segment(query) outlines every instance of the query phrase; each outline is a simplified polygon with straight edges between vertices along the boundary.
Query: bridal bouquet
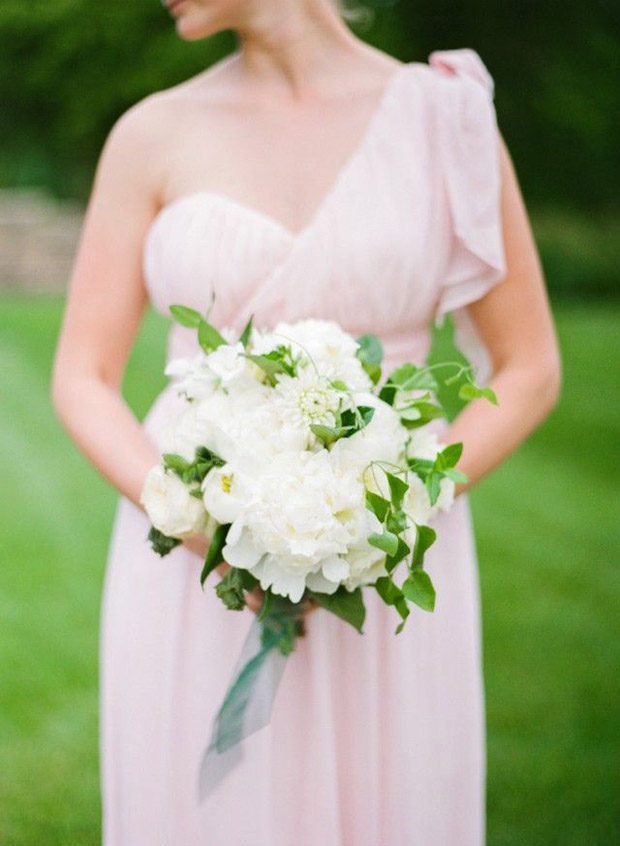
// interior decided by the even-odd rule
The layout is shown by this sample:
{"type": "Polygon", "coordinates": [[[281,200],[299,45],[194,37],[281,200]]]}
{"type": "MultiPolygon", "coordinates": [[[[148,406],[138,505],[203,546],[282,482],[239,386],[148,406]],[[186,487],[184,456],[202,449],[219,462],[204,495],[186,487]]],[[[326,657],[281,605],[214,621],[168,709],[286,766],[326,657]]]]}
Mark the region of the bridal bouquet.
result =
{"type": "Polygon", "coordinates": [[[461,382],[462,399],[484,396],[495,402],[491,390],[474,385],[470,368],[459,363],[422,367],[406,363],[381,380],[382,348],[376,336],[351,337],[333,322],[308,319],[262,331],[249,322],[239,339],[225,329],[221,333],[198,312],[180,305],[171,307],[172,315],[184,326],[196,330],[201,352],[195,358],[173,360],[166,370],[187,405],[168,430],[162,461],[148,473],[141,499],[152,523],[149,539],[155,551],[164,556],[187,537],[203,533],[210,541],[200,583],[223,561],[231,565],[214,589],[229,610],[242,610],[246,604],[245,592],[261,585],[263,604],[252,626],[215,725],[202,768],[201,795],[208,793],[236,761],[241,738],[267,723],[286,656],[293,650],[296,637],[303,634],[300,606],[308,598],[362,632],[365,614],[363,591],[373,589],[398,614],[397,634],[404,628],[412,603],[429,612],[434,608],[435,592],[423,558],[437,536],[429,524],[438,511],[448,511],[453,501],[455,483],[467,480],[457,468],[463,445],[442,445],[426,424],[446,414],[437,399],[438,382],[434,374],[445,367],[455,370],[445,382],[461,382]]]}

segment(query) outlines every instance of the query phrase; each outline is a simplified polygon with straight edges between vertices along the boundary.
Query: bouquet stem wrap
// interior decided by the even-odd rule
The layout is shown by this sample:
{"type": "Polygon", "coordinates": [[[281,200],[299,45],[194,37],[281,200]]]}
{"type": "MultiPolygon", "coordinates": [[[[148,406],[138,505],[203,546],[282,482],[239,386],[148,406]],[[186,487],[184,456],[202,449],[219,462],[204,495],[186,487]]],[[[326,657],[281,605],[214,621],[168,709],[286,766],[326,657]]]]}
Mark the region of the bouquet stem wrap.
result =
{"type": "Polygon", "coordinates": [[[268,608],[264,606],[261,614],[254,619],[246,637],[223,702],[214,721],[210,742],[203,755],[199,775],[199,802],[209,797],[230,772],[239,764],[243,757],[242,740],[270,723],[275,698],[283,675],[288,655],[292,651],[295,637],[303,633],[303,626],[299,616],[299,608],[289,600],[272,597],[268,608]]]}

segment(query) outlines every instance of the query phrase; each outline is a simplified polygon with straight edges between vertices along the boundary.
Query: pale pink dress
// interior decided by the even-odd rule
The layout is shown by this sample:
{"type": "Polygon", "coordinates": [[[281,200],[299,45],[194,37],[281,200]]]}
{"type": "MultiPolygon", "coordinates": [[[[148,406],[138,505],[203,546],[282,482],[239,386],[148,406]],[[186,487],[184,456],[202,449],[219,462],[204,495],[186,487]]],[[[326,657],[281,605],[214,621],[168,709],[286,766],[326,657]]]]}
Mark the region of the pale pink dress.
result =
{"type": "MultiPolygon", "coordinates": [[[[251,611],[228,612],[215,595],[212,580],[203,592],[198,581],[202,561],[181,547],[162,560],[148,549],[146,517],[126,500],[120,502],[107,568],[102,627],[102,765],[105,846],[480,846],[484,840],[485,743],[477,570],[467,503],[462,496],[451,513],[436,522],[439,538],[427,561],[439,597],[434,615],[414,609],[402,634],[394,636],[398,616],[369,589],[364,636],[322,609],[308,617],[308,632],[288,662],[270,725],[246,741],[245,761],[204,805],[197,805],[197,777],[201,755],[253,615],[251,611]]],[[[208,191],[197,191],[161,209],[147,236],[144,257],[145,278],[155,307],[164,314],[174,302],[205,310],[215,283],[214,324],[240,328],[252,313],[258,326],[310,317],[335,319],[353,333],[376,332],[384,342],[387,368],[405,360],[423,361],[429,347],[429,329],[436,316],[480,298],[506,274],[499,205],[500,178],[492,80],[476,52],[466,49],[431,53],[429,62],[401,65],[389,82],[362,139],[309,224],[298,234],[262,213],[208,191]]],[[[144,424],[156,442],[180,402],[169,388],[158,397],[144,424]]],[[[169,356],[194,353],[193,332],[175,326],[170,333],[169,356]]]]}

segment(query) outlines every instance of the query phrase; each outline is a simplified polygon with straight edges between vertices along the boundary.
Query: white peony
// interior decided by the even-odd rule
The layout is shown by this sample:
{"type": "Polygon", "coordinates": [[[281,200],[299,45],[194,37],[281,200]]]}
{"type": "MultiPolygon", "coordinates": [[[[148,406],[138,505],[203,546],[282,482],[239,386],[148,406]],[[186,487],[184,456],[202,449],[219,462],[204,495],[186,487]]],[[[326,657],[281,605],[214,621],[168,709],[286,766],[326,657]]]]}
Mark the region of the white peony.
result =
{"type": "Polygon", "coordinates": [[[168,537],[183,538],[204,531],[207,524],[207,516],[201,501],[190,494],[190,490],[176,474],[157,464],[147,474],[140,501],[144,506],[153,526],[168,537]]]}
{"type": "Polygon", "coordinates": [[[273,334],[281,339],[280,343],[290,344],[295,352],[303,354],[312,364],[313,368],[328,380],[342,381],[352,390],[368,390],[372,385],[356,354],[359,344],[334,321],[309,319],[300,321],[294,324],[282,323],[277,324],[273,334]]]}
{"type": "Polygon", "coordinates": [[[360,534],[354,514],[361,509],[365,512],[363,484],[351,474],[347,477],[337,475],[325,449],[315,453],[303,452],[284,453],[274,457],[267,470],[247,483],[252,492],[246,508],[232,524],[223,553],[225,560],[232,565],[248,569],[260,579],[263,588],[271,586],[273,592],[294,597],[302,595],[307,576],[313,575],[312,583],[334,590],[348,573],[348,564],[341,556],[346,553],[350,542],[360,534]]]}

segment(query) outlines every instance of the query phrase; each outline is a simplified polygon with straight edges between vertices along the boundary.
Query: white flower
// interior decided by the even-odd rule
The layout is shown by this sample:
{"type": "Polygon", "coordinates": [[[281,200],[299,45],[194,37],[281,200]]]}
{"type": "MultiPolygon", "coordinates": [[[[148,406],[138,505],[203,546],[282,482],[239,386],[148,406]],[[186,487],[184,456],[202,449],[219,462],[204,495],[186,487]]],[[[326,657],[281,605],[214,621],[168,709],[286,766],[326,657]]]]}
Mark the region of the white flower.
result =
{"type": "Polygon", "coordinates": [[[163,437],[163,452],[178,454],[190,461],[194,459],[197,447],[202,446],[208,448],[226,461],[234,450],[234,443],[226,434],[227,422],[230,416],[230,400],[224,394],[214,393],[208,398],[190,403],[165,431],[163,437]]]}
{"type": "Polygon", "coordinates": [[[356,354],[359,344],[334,321],[309,319],[300,321],[294,324],[282,323],[277,324],[273,334],[280,337],[280,343],[290,344],[295,352],[303,354],[323,376],[329,380],[343,382],[352,390],[369,390],[371,383],[356,354]]]}
{"type": "Polygon", "coordinates": [[[420,525],[428,525],[439,511],[448,512],[453,505],[455,485],[451,479],[443,478],[440,483],[440,491],[438,499],[434,506],[431,506],[429,494],[422,480],[415,473],[409,473],[407,480],[409,487],[403,502],[403,509],[412,521],[420,525]]]}
{"type": "Polygon", "coordinates": [[[359,344],[335,322],[327,320],[305,319],[292,324],[282,322],[277,324],[273,334],[281,339],[280,343],[291,343],[313,359],[332,360],[355,356],[359,344]]]}
{"type": "Polygon", "coordinates": [[[168,537],[183,538],[204,531],[207,523],[207,516],[201,501],[190,494],[190,490],[174,472],[165,470],[161,465],[156,465],[148,472],[140,499],[154,527],[168,537]]]}
{"type": "Polygon", "coordinates": [[[341,473],[348,469],[362,473],[371,462],[379,462],[398,463],[401,459],[407,434],[401,424],[397,413],[386,403],[369,393],[355,394],[355,400],[358,405],[374,407],[374,413],[370,423],[351,437],[338,440],[331,448],[332,457],[341,473]]]}
{"type": "Polygon", "coordinates": [[[329,426],[334,426],[336,422],[336,414],[340,405],[340,394],[330,386],[329,381],[310,369],[300,369],[298,376],[294,377],[283,375],[279,376],[275,387],[273,400],[284,421],[296,427],[306,428],[311,424],[321,424],[329,426]]]}
{"type": "Polygon", "coordinates": [[[223,467],[212,469],[205,478],[202,485],[203,497],[203,502],[207,512],[221,524],[231,523],[239,517],[245,507],[249,505],[247,486],[243,485],[242,475],[234,470],[229,464],[223,467]]]}
{"type": "Polygon", "coordinates": [[[367,544],[366,546],[350,550],[345,556],[350,568],[350,575],[344,581],[345,586],[350,592],[360,586],[374,584],[379,577],[387,575],[387,571],[385,567],[385,553],[378,549],[367,544]]]}
{"type": "Polygon", "coordinates": [[[264,471],[247,480],[248,488],[252,490],[246,501],[247,505],[232,524],[223,553],[224,558],[230,564],[248,569],[260,579],[263,588],[271,587],[274,593],[296,597],[301,596],[307,577],[312,576],[309,583],[326,592],[333,591],[348,573],[348,564],[342,556],[347,550],[352,538],[357,538],[356,510],[365,512],[363,484],[352,476],[339,476],[335,473],[327,451],[313,452],[293,452],[276,455],[264,471]]]}
{"type": "Polygon", "coordinates": [[[178,393],[185,396],[191,400],[207,398],[212,395],[217,385],[217,379],[207,363],[206,355],[201,353],[195,357],[187,359],[183,358],[170,360],[165,369],[165,375],[172,379],[175,384],[178,393]]]}
{"type": "Polygon", "coordinates": [[[255,327],[253,327],[250,340],[250,349],[252,354],[257,355],[264,355],[272,351],[284,342],[282,338],[276,337],[273,332],[263,330],[259,330],[255,327]]]}
{"type": "Polygon", "coordinates": [[[206,356],[206,363],[214,375],[222,385],[226,386],[241,376],[244,372],[246,368],[246,359],[244,356],[245,351],[243,346],[240,342],[233,345],[223,344],[218,347],[206,356]]]}
{"type": "Polygon", "coordinates": [[[407,451],[407,456],[428,460],[434,460],[442,448],[439,442],[437,434],[429,430],[428,427],[423,427],[413,430],[407,451]]]}

